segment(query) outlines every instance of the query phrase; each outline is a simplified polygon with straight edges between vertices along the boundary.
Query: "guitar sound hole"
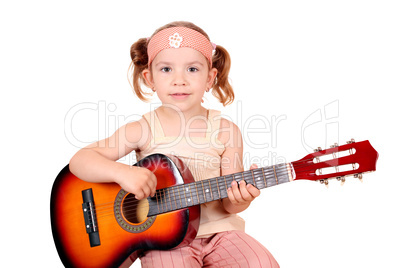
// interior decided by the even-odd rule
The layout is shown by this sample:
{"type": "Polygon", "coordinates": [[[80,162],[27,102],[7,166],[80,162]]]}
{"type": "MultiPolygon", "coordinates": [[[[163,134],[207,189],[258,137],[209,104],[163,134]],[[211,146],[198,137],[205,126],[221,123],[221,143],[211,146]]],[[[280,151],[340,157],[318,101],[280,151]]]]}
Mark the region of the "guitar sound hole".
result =
{"type": "Polygon", "coordinates": [[[129,222],[133,224],[137,224],[142,222],[146,220],[147,219],[147,215],[149,211],[149,204],[147,200],[148,199],[137,200],[133,194],[128,194],[124,199],[122,205],[122,213],[125,219],[129,222]]]}

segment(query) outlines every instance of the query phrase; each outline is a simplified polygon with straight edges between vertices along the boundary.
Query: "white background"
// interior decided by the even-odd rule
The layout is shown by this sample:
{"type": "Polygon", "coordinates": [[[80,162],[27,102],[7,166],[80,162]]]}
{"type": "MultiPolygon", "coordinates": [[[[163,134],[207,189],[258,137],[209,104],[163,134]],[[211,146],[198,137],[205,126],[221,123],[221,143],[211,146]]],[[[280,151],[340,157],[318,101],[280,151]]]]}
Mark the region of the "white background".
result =
{"type": "MultiPolygon", "coordinates": [[[[328,189],[316,182],[299,181],[263,190],[262,194],[242,216],[246,219],[246,230],[269,249],[283,268],[306,267],[402,267],[400,256],[402,238],[400,155],[400,99],[402,65],[401,10],[396,1],[288,1],[248,1],[238,4],[231,1],[16,1],[0,4],[1,128],[1,240],[0,267],[62,267],[52,240],[49,211],[50,192],[54,178],[81,146],[110,135],[119,126],[150,110],[150,105],[141,102],[134,95],[127,80],[127,70],[130,62],[129,48],[138,38],[150,36],[156,28],[175,20],[189,20],[203,28],[214,42],[223,46],[230,52],[232,59],[231,79],[236,93],[236,102],[221,111],[240,126],[245,136],[244,148],[246,168],[253,162],[269,164],[300,159],[318,146],[325,148],[335,142],[343,143],[353,137],[358,141],[369,139],[380,155],[376,172],[364,176],[363,183],[351,177],[342,188],[337,181],[331,182],[328,189]]],[[[221,108],[209,94],[205,103],[208,108],[221,108]]]]}

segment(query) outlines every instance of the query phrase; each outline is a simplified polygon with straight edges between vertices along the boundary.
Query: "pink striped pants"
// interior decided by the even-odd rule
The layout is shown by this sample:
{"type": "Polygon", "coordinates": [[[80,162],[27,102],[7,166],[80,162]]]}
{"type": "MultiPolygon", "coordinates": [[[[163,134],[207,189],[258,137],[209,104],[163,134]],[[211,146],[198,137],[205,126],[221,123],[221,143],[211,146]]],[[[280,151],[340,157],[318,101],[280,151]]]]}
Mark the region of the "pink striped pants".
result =
{"type": "Polygon", "coordinates": [[[181,248],[164,251],[155,250],[147,251],[141,259],[142,268],[150,268],[159,267],[163,268],[202,267],[220,267],[259,268],[279,268],[278,264],[274,258],[268,250],[256,240],[242,231],[229,231],[220,233],[208,238],[195,239],[190,245],[181,248]]]}

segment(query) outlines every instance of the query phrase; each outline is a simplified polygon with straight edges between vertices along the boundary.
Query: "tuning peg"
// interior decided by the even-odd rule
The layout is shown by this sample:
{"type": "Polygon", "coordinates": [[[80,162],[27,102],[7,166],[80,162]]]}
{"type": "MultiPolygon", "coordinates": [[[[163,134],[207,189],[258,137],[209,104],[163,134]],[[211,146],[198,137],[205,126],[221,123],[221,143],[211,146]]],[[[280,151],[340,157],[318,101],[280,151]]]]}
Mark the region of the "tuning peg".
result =
{"type": "Polygon", "coordinates": [[[320,183],[323,184],[328,188],[329,182],[328,184],[328,179],[327,179],[320,180],[320,183]]]}
{"type": "Polygon", "coordinates": [[[338,147],[338,143],[334,143],[334,145],[331,145],[330,148],[333,148],[338,147]]]}
{"type": "Polygon", "coordinates": [[[363,174],[361,173],[357,173],[359,174],[355,174],[354,177],[359,179],[360,182],[363,182],[362,177],[363,179],[363,174]]]}
{"type": "Polygon", "coordinates": [[[318,149],[314,149],[314,152],[318,152],[323,150],[322,149],[321,147],[316,148],[318,149]]]}
{"type": "Polygon", "coordinates": [[[355,140],[352,138],[351,140],[346,142],[348,144],[355,143],[355,140]]]}
{"type": "Polygon", "coordinates": [[[341,182],[341,186],[343,186],[345,182],[345,176],[339,176],[341,177],[337,177],[337,180],[341,182]]]}

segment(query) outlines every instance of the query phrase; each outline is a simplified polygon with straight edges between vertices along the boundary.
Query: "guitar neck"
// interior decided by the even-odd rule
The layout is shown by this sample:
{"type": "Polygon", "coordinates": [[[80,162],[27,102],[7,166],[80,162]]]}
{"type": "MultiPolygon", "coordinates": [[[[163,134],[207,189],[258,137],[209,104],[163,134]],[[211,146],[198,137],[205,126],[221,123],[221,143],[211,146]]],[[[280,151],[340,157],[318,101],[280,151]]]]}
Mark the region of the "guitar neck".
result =
{"type": "Polygon", "coordinates": [[[177,185],[170,187],[157,190],[154,198],[147,198],[150,206],[148,216],[151,216],[197,205],[221,199],[228,197],[227,189],[228,189],[233,181],[239,182],[243,180],[248,184],[251,184],[260,189],[269,187],[283,183],[292,181],[294,178],[294,172],[292,164],[283,163],[283,164],[274,165],[269,167],[260,168],[218,177],[186,184],[177,185]]]}

